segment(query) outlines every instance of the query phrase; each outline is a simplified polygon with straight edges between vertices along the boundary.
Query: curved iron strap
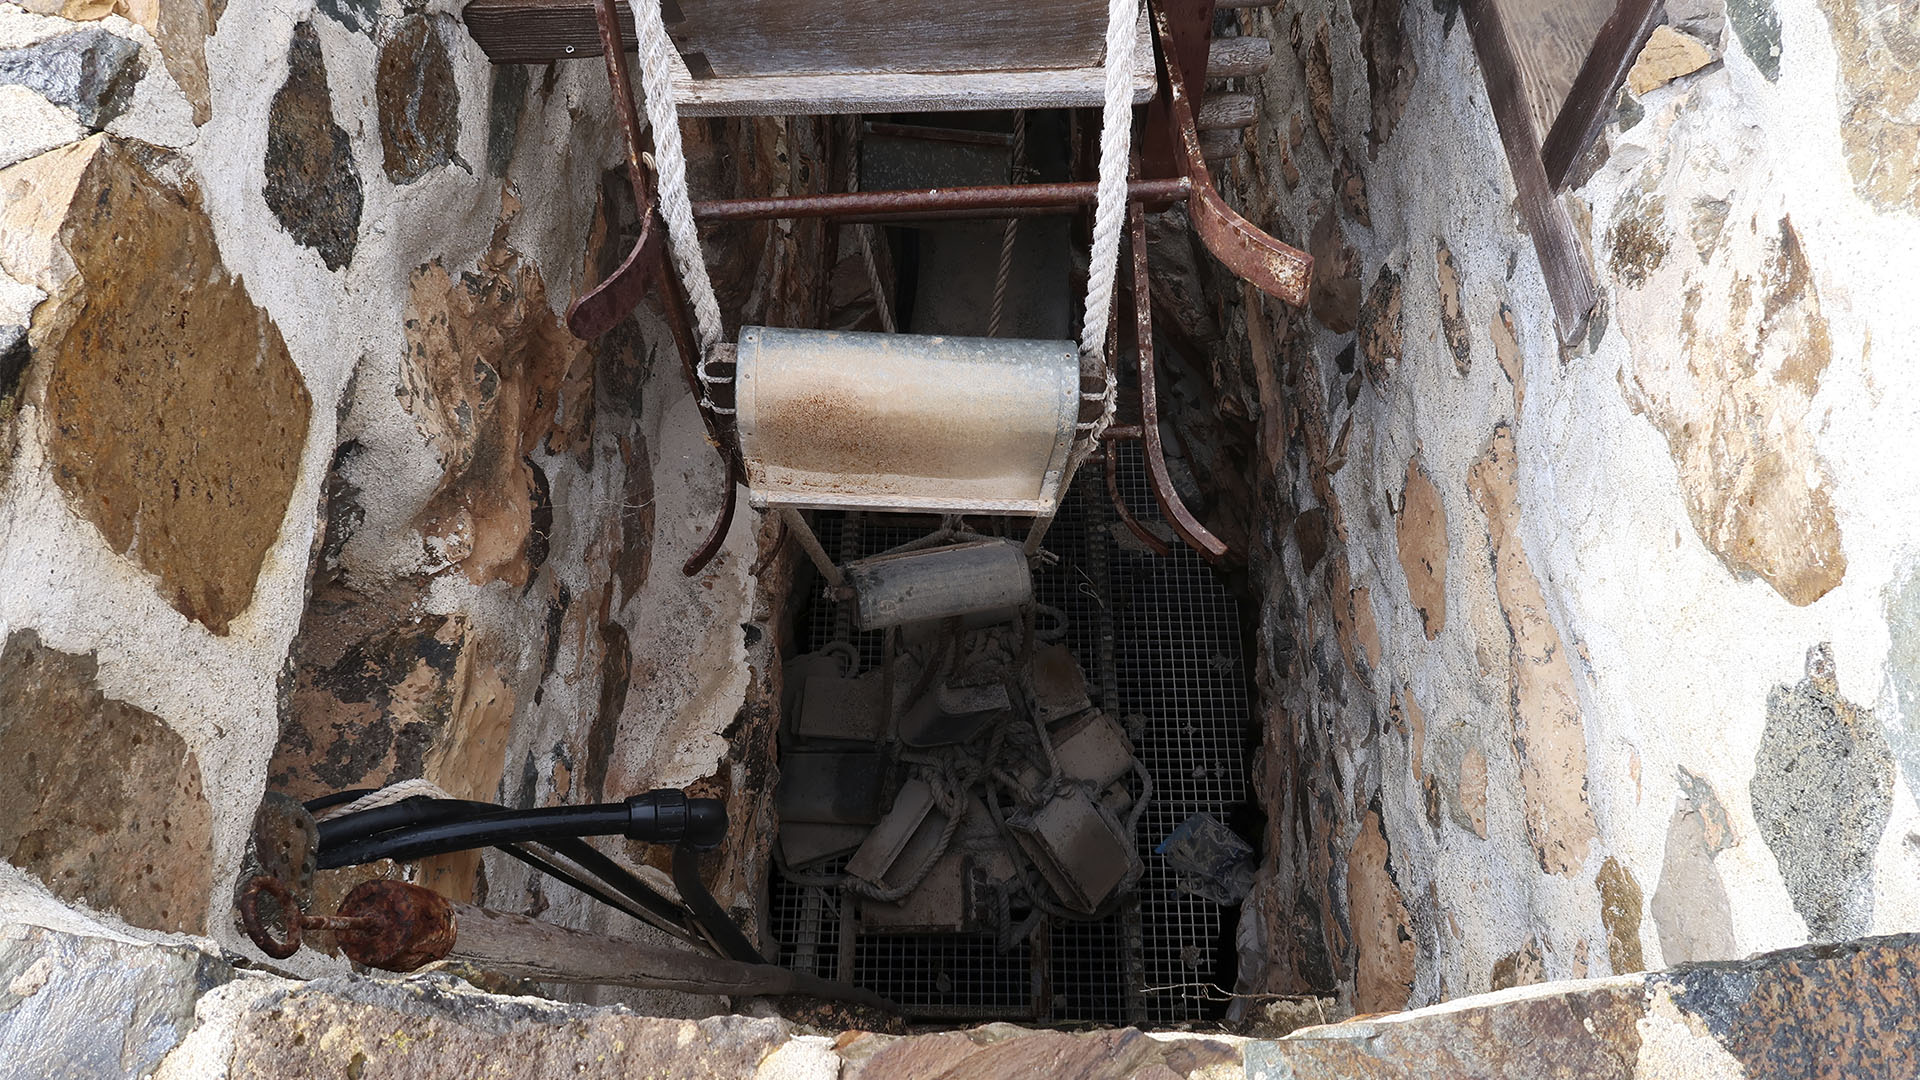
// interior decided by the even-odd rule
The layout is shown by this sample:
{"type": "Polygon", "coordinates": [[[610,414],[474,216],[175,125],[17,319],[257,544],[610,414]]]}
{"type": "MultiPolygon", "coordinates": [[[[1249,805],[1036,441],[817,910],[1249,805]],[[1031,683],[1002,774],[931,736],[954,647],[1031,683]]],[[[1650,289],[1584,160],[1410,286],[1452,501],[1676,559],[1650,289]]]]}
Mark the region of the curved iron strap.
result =
{"type": "Polygon", "coordinates": [[[1166,465],[1159,427],[1146,242],[1145,211],[1138,203],[1129,206],[1129,226],[1133,260],[1133,294],[1136,322],[1136,352],[1140,385],[1141,417],[1140,429],[1152,491],[1163,513],[1178,535],[1210,562],[1217,562],[1228,554],[1228,546],[1211,533],[1188,509],[1174,487],[1166,465]]]}
{"type": "Polygon", "coordinates": [[[726,480],[722,508],[709,534],[700,547],[685,562],[682,567],[683,575],[690,577],[697,575],[718,554],[730,529],[736,508],[737,489],[741,481],[737,459],[734,454],[726,454],[726,480]]]}
{"type": "Polygon", "coordinates": [[[1171,556],[1171,547],[1144,526],[1132,512],[1119,492],[1117,477],[1117,443],[1129,439],[1139,439],[1140,428],[1116,426],[1108,429],[1105,436],[1109,443],[1103,450],[1106,487],[1116,513],[1131,533],[1157,557],[1171,556]]]}
{"type": "MultiPolygon", "coordinates": [[[[681,358],[684,377],[697,402],[702,397],[696,368],[699,359],[679,282],[665,262],[663,224],[659,218],[648,172],[642,160],[642,124],[631,87],[616,0],[595,0],[594,11],[612,96],[626,151],[628,177],[642,221],[640,236],[620,266],[570,305],[565,319],[570,331],[581,340],[591,340],[609,331],[638,306],[655,280],[659,281],[664,316],[681,358]]],[[[682,566],[684,576],[698,575],[718,553],[734,515],[737,487],[743,472],[732,430],[703,405],[699,409],[711,443],[722,453],[727,469],[726,492],[718,520],[706,541],[682,566]]]]}
{"type": "Polygon", "coordinates": [[[1305,306],[1312,268],[1312,257],[1255,227],[1227,204],[1214,187],[1201,150],[1188,87],[1166,13],[1157,2],[1152,7],[1168,109],[1174,140],[1185,161],[1185,171],[1191,182],[1187,205],[1194,230],[1210,252],[1231,271],[1269,294],[1295,307],[1305,306]]]}
{"type": "Polygon", "coordinates": [[[660,259],[663,228],[656,212],[647,174],[642,163],[641,122],[631,89],[614,0],[596,0],[594,12],[610,83],[610,91],[626,150],[628,174],[637,210],[642,216],[641,234],[619,268],[570,304],[565,318],[570,331],[581,340],[591,340],[607,332],[633,311],[644,297],[660,259]]]}

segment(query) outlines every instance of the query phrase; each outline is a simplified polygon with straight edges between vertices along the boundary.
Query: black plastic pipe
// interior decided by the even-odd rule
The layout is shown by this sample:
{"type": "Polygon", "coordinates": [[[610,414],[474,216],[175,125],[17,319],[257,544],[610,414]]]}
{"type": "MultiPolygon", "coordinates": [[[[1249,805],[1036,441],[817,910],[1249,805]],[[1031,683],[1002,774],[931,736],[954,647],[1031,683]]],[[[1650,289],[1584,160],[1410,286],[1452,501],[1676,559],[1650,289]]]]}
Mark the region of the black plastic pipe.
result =
{"type": "Polygon", "coordinates": [[[557,838],[620,834],[646,843],[687,844],[697,848],[713,848],[724,838],[726,827],[724,804],[718,799],[688,799],[681,790],[667,789],[637,795],[619,803],[509,810],[389,830],[338,844],[322,843],[316,865],[323,870],[384,859],[406,860],[482,847],[525,842],[548,842],[557,838]]]}

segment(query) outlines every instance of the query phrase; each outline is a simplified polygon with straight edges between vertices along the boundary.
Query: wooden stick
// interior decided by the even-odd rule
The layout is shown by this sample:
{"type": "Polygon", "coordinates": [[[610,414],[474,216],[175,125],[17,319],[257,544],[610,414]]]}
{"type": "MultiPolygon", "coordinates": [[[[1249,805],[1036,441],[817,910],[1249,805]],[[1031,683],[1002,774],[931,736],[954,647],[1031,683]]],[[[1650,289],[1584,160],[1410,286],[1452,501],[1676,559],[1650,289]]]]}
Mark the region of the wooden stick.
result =
{"type": "Polygon", "coordinates": [[[769,964],[752,964],[577,931],[514,914],[454,904],[456,939],[448,957],[512,976],[543,982],[601,984],[709,995],[744,996],[803,994],[848,1001],[891,1011],[894,1006],[873,992],[769,964]]]}

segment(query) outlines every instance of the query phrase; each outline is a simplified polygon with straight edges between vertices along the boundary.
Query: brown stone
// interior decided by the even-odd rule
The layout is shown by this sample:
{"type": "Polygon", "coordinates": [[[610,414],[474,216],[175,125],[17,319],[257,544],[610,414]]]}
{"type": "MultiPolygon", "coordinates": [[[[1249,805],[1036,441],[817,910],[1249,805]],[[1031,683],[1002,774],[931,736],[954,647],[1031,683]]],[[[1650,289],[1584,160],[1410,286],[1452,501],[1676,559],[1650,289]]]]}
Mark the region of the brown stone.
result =
{"type": "Polygon", "coordinates": [[[1353,16],[1360,31],[1360,47],[1365,59],[1370,99],[1371,126],[1367,134],[1371,158],[1391,138],[1411,94],[1418,72],[1411,41],[1403,27],[1402,0],[1349,0],[1353,16]]]}
{"type": "Polygon", "coordinates": [[[1471,363],[1471,347],[1460,272],[1449,246],[1443,239],[1436,241],[1436,271],[1439,290],[1441,323],[1444,337],[1457,369],[1462,376],[1469,372],[1471,363]]]}
{"type": "Polygon", "coordinates": [[[417,524],[429,547],[479,585],[498,579],[523,587],[534,570],[535,517],[543,484],[528,456],[592,399],[593,348],[570,335],[552,310],[539,270],[509,249],[498,246],[476,270],[453,278],[438,261],[418,268],[413,275],[406,317],[407,349],[396,394],[444,470],[440,486],[417,524]]]}
{"type": "Polygon", "coordinates": [[[238,1014],[229,1076],[352,1077],[356,1080],[425,1080],[452,1077],[527,1080],[561,1077],[612,1080],[650,1074],[682,1080],[729,1080],[749,1077],[790,1037],[784,1021],[725,1015],[696,1021],[636,1016],[623,1010],[591,1009],[523,998],[508,1006],[501,1000],[442,985],[385,984],[362,980],[306,984],[264,997],[238,1014]]]}
{"type": "MultiPolygon", "coordinates": [[[[1246,1075],[1312,1080],[1417,1080],[1436,1077],[1528,1080],[1569,1077],[1585,1080],[1633,1080],[1642,1042],[1637,1026],[1645,1012],[1642,987],[1630,979],[1598,984],[1580,984],[1558,993],[1537,993],[1505,1000],[1470,1000],[1453,1003],[1446,1010],[1358,1020],[1301,1031],[1280,1042],[1248,1046],[1246,1075]]],[[[1684,1075],[1678,1071],[1648,1075],[1684,1075]]]]}
{"type": "Polygon", "coordinates": [[[35,361],[47,367],[48,454],[54,477],[80,514],[98,527],[109,545],[157,577],[160,592],[177,610],[221,635],[249,604],[263,559],[279,533],[298,474],[312,401],[276,326],[223,265],[212,229],[183,159],[143,144],[98,135],[0,172],[0,190],[17,197],[0,213],[0,265],[51,294],[34,315],[35,361]]]}
{"type": "Polygon", "coordinates": [[[1401,499],[1395,522],[1400,559],[1413,603],[1428,640],[1435,639],[1445,626],[1447,560],[1449,547],[1446,512],[1438,491],[1416,455],[1409,458],[1401,499]]]}
{"type": "Polygon", "coordinates": [[[1899,0],[1820,0],[1833,32],[1832,46],[1839,65],[1841,96],[1839,132],[1856,193],[1879,209],[1920,212],[1920,39],[1912,32],[1912,6],[1899,0]]]}
{"type": "Polygon", "coordinates": [[[1370,590],[1368,586],[1352,584],[1344,551],[1329,561],[1325,577],[1336,635],[1350,667],[1356,677],[1364,677],[1365,673],[1378,667],[1380,662],[1380,640],[1370,601],[1370,590]]]}
{"type": "Polygon", "coordinates": [[[1662,25],[1655,28],[1627,75],[1627,84],[1635,96],[1642,96],[1667,83],[1697,71],[1714,60],[1712,51],[1701,41],[1668,25],[1662,25]]]}
{"type": "Polygon", "coordinates": [[[1604,861],[1596,879],[1602,922],[1607,931],[1608,953],[1614,975],[1644,970],[1645,966],[1640,938],[1643,894],[1631,871],[1611,855],[1604,861]]]}
{"type": "Polygon", "coordinates": [[[1367,378],[1377,387],[1384,387],[1401,360],[1404,350],[1401,275],[1391,267],[1382,265],[1359,311],[1357,341],[1367,378]]]}
{"type": "Polygon", "coordinates": [[[1485,515],[1494,563],[1496,597],[1509,634],[1510,710],[1513,746],[1518,763],[1528,835],[1543,870],[1560,875],[1578,871],[1597,832],[1586,797],[1587,775],[1584,730],[1566,651],[1519,537],[1518,477],[1511,427],[1498,424],[1485,452],[1469,470],[1468,487],[1485,515]]]}
{"type": "Polygon", "coordinates": [[[1348,245],[1337,215],[1330,212],[1321,217],[1312,229],[1309,240],[1310,253],[1314,260],[1314,272],[1309,291],[1309,306],[1315,318],[1330,332],[1341,334],[1353,330],[1359,318],[1362,287],[1359,276],[1358,254],[1348,245]]]}
{"type": "Polygon", "coordinates": [[[1302,56],[1308,100],[1316,132],[1330,157],[1336,148],[1332,115],[1333,81],[1329,25],[1323,18],[1318,24],[1311,43],[1302,43],[1300,17],[1296,14],[1293,24],[1293,45],[1302,56]]]}
{"type": "Polygon", "coordinates": [[[409,183],[456,159],[459,128],[459,95],[445,38],[452,21],[445,16],[411,15],[403,18],[379,51],[374,90],[387,179],[397,184],[409,183]]]}
{"type": "Polygon", "coordinates": [[[1523,946],[1496,962],[1490,974],[1490,989],[1494,991],[1506,990],[1518,986],[1531,985],[1545,981],[1544,962],[1537,939],[1530,938],[1523,946]]]}
{"type": "Polygon", "coordinates": [[[1696,1030],[1702,1029],[1752,1077],[1890,1078],[1920,1075],[1920,1043],[1913,1038],[1912,1016],[1920,1015],[1920,936],[1907,934],[1765,954],[1741,962],[1684,967],[1649,978],[1651,989],[1670,998],[1696,1030]]]}
{"type": "Polygon", "coordinates": [[[1352,219],[1364,226],[1371,228],[1370,208],[1364,174],[1349,152],[1343,149],[1339,155],[1335,173],[1335,183],[1341,207],[1352,219]]]}
{"type": "Polygon", "coordinates": [[[1487,763],[1485,755],[1478,747],[1469,747],[1462,757],[1459,771],[1458,786],[1460,800],[1473,832],[1482,839],[1488,838],[1486,802],[1487,798],[1487,763]]]}
{"type": "MultiPolygon", "coordinates": [[[[1833,349],[1808,257],[1790,220],[1782,218],[1758,277],[1734,273],[1691,288],[1683,299],[1677,350],[1640,353],[1623,383],[1628,403],[1666,437],[1695,528],[1705,543],[1737,577],[1761,577],[1792,604],[1809,605],[1841,583],[1847,566],[1839,524],[1824,482],[1824,472],[1813,444],[1811,405],[1833,349]]],[[[1631,298],[1635,313],[1665,319],[1669,297],[1631,298]]]]}
{"type": "Polygon", "coordinates": [[[1496,359],[1509,379],[1514,395],[1514,412],[1517,417],[1523,407],[1525,386],[1524,373],[1524,356],[1519,343],[1512,309],[1503,300],[1490,325],[1490,336],[1494,346],[1496,359]]]}
{"type": "Polygon", "coordinates": [[[175,932],[202,933],[213,875],[211,817],[196,756],[161,718],[121,701],[106,698],[97,686],[94,654],[75,655],[46,647],[32,630],[16,630],[0,652],[0,791],[0,855],[41,878],[57,896],[115,913],[133,925],[175,932]]]}
{"type": "Polygon", "coordinates": [[[1378,809],[1370,809],[1360,824],[1360,830],[1347,856],[1347,917],[1353,929],[1355,954],[1354,1007],[1360,1013],[1396,1011],[1405,1008],[1412,989],[1417,955],[1407,908],[1391,864],[1391,855],[1378,809]]]}

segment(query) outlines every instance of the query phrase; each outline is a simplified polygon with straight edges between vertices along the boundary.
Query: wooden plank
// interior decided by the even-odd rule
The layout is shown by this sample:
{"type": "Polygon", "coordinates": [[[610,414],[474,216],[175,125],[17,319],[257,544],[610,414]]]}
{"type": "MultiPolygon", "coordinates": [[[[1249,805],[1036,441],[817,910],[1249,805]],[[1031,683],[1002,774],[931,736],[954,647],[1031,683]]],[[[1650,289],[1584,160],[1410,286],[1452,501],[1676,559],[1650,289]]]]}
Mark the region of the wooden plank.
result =
{"type": "Polygon", "coordinates": [[[1494,0],[1504,25],[1536,138],[1544,136],[1561,108],[1575,78],[1592,49],[1600,28],[1615,8],[1615,0],[1494,0]]]}
{"type": "Polygon", "coordinates": [[[1203,159],[1211,164],[1234,157],[1239,152],[1242,141],[1242,133],[1236,129],[1218,129],[1202,132],[1199,141],[1203,159]]]}
{"type": "Polygon", "coordinates": [[[1264,73],[1272,63],[1272,42],[1265,37],[1241,37],[1214,39],[1210,44],[1205,75],[1210,79],[1254,77],[1264,73]]]}
{"type": "MultiPolygon", "coordinates": [[[[1049,71],[819,75],[695,79],[681,62],[672,77],[676,100],[682,115],[818,115],[852,113],[980,111],[1017,108],[1094,108],[1104,103],[1105,69],[1101,67],[1049,71]]],[[[1154,96],[1156,77],[1152,39],[1143,7],[1133,72],[1134,104],[1146,103],[1154,96]]]]}
{"type": "MultiPolygon", "coordinates": [[[[1105,69],[1098,66],[1058,70],[765,76],[749,78],[695,78],[681,57],[673,76],[676,99],[684,115],[758,115],[970,111],[1016,108],[1076,108],[1100,106],[1104,100],[1105,69]]],[[[470,0],[462,13],[469,32],[494,64],[536,63],[601,56],[602,50],[590,0],[470,0]]],[[[1141,105],[1154,97],[1155,73],[1151,36],[1143,10],[1134,68],[1134,102],[1141,105]]],[[[623,40],[633,52],[632,10],[624,0],[618,4],[623,40]]],[[[1097,26],[1104,49],[1104,13],[1097,26]]]]}
{"type": "Polygon", "coordinates": [[[1666,19],[1663,0],[1619,0],[1612,15],[1607,19],[1544,140],[1541,155],[1549,183],[1555,191],[1563,188],[1574,163],[1592,144],[1612,112],[1619,89],[1655,27],[1666,19]]]}
{"type": "MultiPolygon", "coordinates": [[[[544,63],[560,59],[595,57],[603,54],[591,0],[470,0],[461,14],[467,30],[494,64],[544,63]]],[[[626,0],[619,0],[616,6],[621,35],[628,52],[635,52],[632,9],[626,0]]]]}
{"type": "Polygon", "coordinates": [[[1244,128],[1255,124],[1257,117],[1255,96],[1249,93],[1233,92],[1210,94],[1203,101],[1196,116],[1196,126],[1203,131],[1244,128]]]}
{"type": "Polygon", "coordinates": [[[1462,0],[1462,7],[1489,96],[1490,105],[1514,179],[1518,206],[1535,246],[1555,312],[1557,330],[1561,341],[1569,344],[1581,335],[1596,299],[1595,283],[1566,212],[1547,181],[1515,58],[1495,0],[1462,0]]]}
{"type": "Polygon", "coordinates": [[[1104,49],[1107,0],[923,0],[917,3],[898,0],[672,0],[664,5],[668,32],[697,75],[700,57],[713,77],[754,77],[841,74],[942,73],[1078,69],[1100,65],[1104,49]]]}

